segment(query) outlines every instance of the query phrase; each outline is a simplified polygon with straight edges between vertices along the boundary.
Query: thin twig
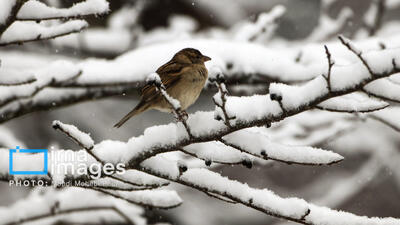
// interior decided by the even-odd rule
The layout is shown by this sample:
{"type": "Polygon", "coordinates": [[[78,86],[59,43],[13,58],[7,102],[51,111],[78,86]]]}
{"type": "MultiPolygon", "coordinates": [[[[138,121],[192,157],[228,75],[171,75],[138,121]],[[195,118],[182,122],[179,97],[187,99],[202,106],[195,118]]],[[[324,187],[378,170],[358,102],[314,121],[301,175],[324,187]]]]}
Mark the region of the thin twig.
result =
{"type": "Polygon", "coordinates": [[[328,69],[327,76],[322,76],[326,79],[327,83],[328,90],[330,91],[332,90],[331,83],[331,71],[333,66],[335,62],[331,59],[331,54],[327,46],[325,44],[324,46],[326,55],[328,63],[328,69]]]}
{"type": "Polygon", "coordinates": [[[89,211],[110,210],[111,210],[115,212],[120,216],[130,225],[134,225],[134,222],[130,220],[128,216],[124,214],[124,213],[114,206],[93,206],[89,207],[81,207],[69,209],[52,211],[48,213],[29,217],[21,219],[15,222],[10,222],[3,225],[16,225],[28,222],[31,222],[57,216],[74,213],[79,213],[89,211]]]}
{"type": "Polygon", "coordinates": [[[213,97],[213,100],[214,104],[222,110],[224,117],[223,119],[226,126],[230,128],[231,126],[230,120],[232,120],[236,118],[235,116],[230,117],[227,112],[226,108],[226,104],[227,98],[225,97],[229,94],[226,88],[224,75],[220,73],[218,73],[215,79],[211,79],[210,77],[210,81],[215,83],[216,87],[217,87],[219,96],[218,95],[213,97]],[[217,101],[216,97],[220,97],[220,99],[218,100],[217,101]],[[219,100],[221,101],[222,105],[219,102],[219,100]]]}
{"type": "Polygon", "coordinates": [[[236,149],[240,151],[254,156],[265,160],[272,160],[288,164],[289,165],[295,164],[299,165],[316,166],[322,166],[335,164],[340,162],[344,160],[343,159],[335,161],[333,161],[327,164],[325,163],[308,163],[298,162],[286,160],[278,159],[265,154],[264,152],[264,155],[259,155],[251,152],[235,144],[229,142],[223,139],[220,139],[219,141],[224,144],[231,147],[236,149]]]}
{"type": "Polygon", "coordinates": [[[368,115],[368,118],[370,118],[380,122],[388,126],[394,130],[398,132],[400,132],[400,127],[381,117],[371,114],[372,115],[368,115]]]}
{"type": "Polygon", "coordinates": [[[1,81],[0,86],[16,86],[29,84],[37,81],[37,79],[33,77],[31,77],[27,79],[22,81],[12,82],[2,82],[1,81]]]}
{"type": "Polygon", "coordinates": [[[94,190],[102,193],[113,197],[119,199],[123,200],[129,203],[137,205],[148,208],[168,209],[176,208],[182,204],[181,202],[177,204],[169,206],[159,206],[136,201],[129,199],[117,194],[101,189],[94,187],[88,187],[88,189],[94,190]]]}
{"type": "Polygon", "coordinates": [[[10,12],[8,16],[3,24],[0,24],[0,40],[2,36],[2,35],[8,28],[16,19],[17,14],[22,6],[27,0],[16,0],[16,1],[10,12]]]}
{"type": "Polygon", "coordinates": [[[329,108],[323,107],[318,105],[314,107],[317,109],[332,112],[350,113],[366,113],[378,111],[386,108],[390,106],[389,104],[378,107],[369,109],[361,110],[354,109],[348,110],[339,109],[329,108]]]}
{"type": "Polygon", "coordinates": [[[345,39],[343,36],[339,35],[338,37],[342,44],[345,46],[359,58],[364,66],[366,67],[368,71],[371,76],[376,76],[376,75],[372,70],[367,62],[362,55],[362,51],[360,51],[354,48],[354,47],[350,41],[350,40],[345,39]]]}
{"type": "Polygon", "coordinates": [[[34,17],[18,18],[18,15],[16,18],[17,21],[34,21],[39,22],[37,21],[54,20],[60,20],[65,21],[69,20],[82,19],[86,19],[87,17],[94,16],[102,17],[106,14],[96,14],[98,15],[92,14],[79,14],[81,15],[65,16],[58,16],[46,17],[36,18],[34,17]]]}
{"type": "Polygon", "coordinates": [[[196,158],[201,160],[205,161],[206,165],[208,164],[215,163],[227,165],[233,165],[240,164],[242,163],[242,159],[241,161],[233,162],[225,162],[217,160],[213,160],[202,157],[199,156],[194,153],[188,151],[183,148],[180,148],[179,151],[196,158]]]}

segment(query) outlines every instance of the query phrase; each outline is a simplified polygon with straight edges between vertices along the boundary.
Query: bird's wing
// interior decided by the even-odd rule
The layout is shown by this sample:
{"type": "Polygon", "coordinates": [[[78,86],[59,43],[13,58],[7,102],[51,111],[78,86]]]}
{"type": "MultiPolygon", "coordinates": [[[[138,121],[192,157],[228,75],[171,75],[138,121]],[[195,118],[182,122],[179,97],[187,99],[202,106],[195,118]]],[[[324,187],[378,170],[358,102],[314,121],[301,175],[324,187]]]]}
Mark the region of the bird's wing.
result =
{"type": "MultiPolygon", "coordinates": [[[[167,90],[176,83],[180,79],[182,74],[187,70],[190,69],[190,64],[188,64],[176,63],[176,62],[172,60],[158,68],[156,72],[160,77],[162,82],[167,90]]],[[[158,96],[158,94],[154,85],[145,85],[142,89],[142,98],[146,101],[150,100],[157,96],[158,96]]]]}

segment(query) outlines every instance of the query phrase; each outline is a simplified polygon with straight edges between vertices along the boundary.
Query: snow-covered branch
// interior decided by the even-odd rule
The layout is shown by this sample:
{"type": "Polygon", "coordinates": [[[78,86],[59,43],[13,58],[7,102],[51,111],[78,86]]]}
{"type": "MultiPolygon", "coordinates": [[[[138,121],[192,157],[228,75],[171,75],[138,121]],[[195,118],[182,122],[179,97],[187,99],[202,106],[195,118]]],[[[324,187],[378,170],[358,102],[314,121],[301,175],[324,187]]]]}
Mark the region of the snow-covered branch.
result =
{"type": "MultiPolygon", "coordinates": [[[[57,85],[61,83],[68,83],[77,78],[81,75],[81,71],[70,63],[65,61],[59,61],[54,63],[46,68],[42,69],[36,71],[36,77],[34,82],[29,82],[25,84],[16,86],[0,86],[0,107],[4,107],[12,102],[32,98],[45,88],[53,85],[57,85]]],[[[18,76],[14,82],[13,83],[18,83],[18,76]]]]}
{"type": "Polygon", "coordinates": [[[382,24],[383,17],[385,13],[386,9],[386,0],[373,0],[370,5],[369,9],[367,11],[364,16],[364,26],[367,30],[369,36],[374,36],[378,31],[381,28],[382,24]]]}
{"type": "Polygon", "coordinates": [[[89,151],[92,150],[94,146],[94,142],[90,135],[79,130],[78,129],[77,127],[73,125],[65,124],[57,120],[53,122],[52,126],[54,129],[58,129],[69,137],[77,143],[83,148],[89,151]]]}
{"type": "MultiPolygon", "coordinates": [[[[372,111],[387,107],[387,103],[372,100],[363,94],[363,99],[357,101],[353,99],[360,99],[353,93],[362,91],[365,86],[379,79],[386,78],[399,72],[396,62],[400,59],[397,49],[368,53],[363,53],[350,41],[340,36],[343,45],[356,56],[359,61],[340,67],[333,63],[328,48],[325,49],[328,60],[328,74],[318,76],[299,86],[276,83],[270,84],[270,94],[245,97],[227,96],[220,74],[216,81],[219,93],[216,110],[225,109],[223,117],[228,116],[229,123],[214,119],[215,111],[197,113],[189,115],[185,121],[190,129],[189,137],[184,124],[175,123],[147,128],[142,136],[131,138],[128,142],[106,141],[93,145],[93,141],[84,141],[88,136],[75,129],[56,121],[57,126],[86,149],[74,153],[93,154],[104,162],[91,158],[85,164],[124,163],[128,172],[142,170],[146,176],[154,176],[182,184],[199,190],[215,197],[231,202],[239,203],[273,216],[304,224],[335,224],[336,220],[350,221],[349,224],[366,223],[372,222],[378,224],[396,224],[398,220],[389,218],[381,219],[361,217],[316,206],[296,198],[282,198],[265,189],[255,189],[239,182],[230,180],[206,169],[191,168],[189,164],[169,158],[165,153],[181,151],[206,161],[209,166],[210,162],[236,164],[241,163],[251,169],[253,159],[272,160],[293,164],[318,165],[327,165],[341,161],[343,157],[333,152],[311,147],[291,146],[273,142],[260,130],[253,127],[269,125],[314,108],[334,109],[338,111],[372,111]],[[334,217],[335,221],[327,220],[322,214],[334,217]],[[346,95],[351,99],[340,104],[346,95]]],[[[180,204],[179,197],[173,196],[164,204],[157,196],[166,196],[165,193],[157,195],[158,190],[153,190],[126,192],[125,185],[133,185],[124,181],[135,180],[131,174],[119,175],[117,180],[107,176],[100,178],[118,185],[119,189],[110,189],[108,184],[92,190],[135,204],[165,208],[175,207],[180,204]]],[[[70,170],[60,174],[50,169],[49,177],[36,179],[47,179],[52,183],[60,183],[82,179],[91,180],[90,176],[82,177],[75,176],[70,170]]],[[[180,107],[176,100],[171,98],[162,86],[158,76],[153,76],[152,81],[170,104],[176,114],[180,107]]],[[[11,179],[7,174],[7,162],[2,162],[1,173],[5,180],[11,179]]],[[[55,152],[66,152],[61,149],[55,152]]]]}
{"type": "Polygon", "coordinates": [[[2,11],[5,15],[0,15],[0,46],[6,46],[14,44],[21,44],[28,42],[51,39],[73,33],[79,32],[88,26],[87,22],[82,20],[73,20],[62,23],[55,23],[54,21],[45,23],[39,21],[46,20],[54,20],[58,19],[67,20],[86,17],[84,16],[103,14],[107,13],[109,9],[108,2],[105,0],[88,0],[77,4],[67,9],[59,9],[50,7],[36,0],[8,0],[0,3],[6,10],[2,11]]]}
{"type": "MultiPolygon", "coordinates": [[[[148,184],[130,180],[129,177],[119,176],[115,174],[108,174],[102,173],[101,176],[105,178],[102,179],[109,182],[105,183],[110,183],[115,182],[120,185],[113,186],[115,187],[104,185],[97,185],[96,191],[99,191],[105,194],[111,195],[115,197],[116,196],[120,196],[107,191],[105,190],[124,191],[133,191],[151,189],[158,188],[165,185],[168,185],[168,183],[152,183],[148,184]]],[[[104,167],[106,163],[92,152],[92,150],[94,147],[94,142],[90,135],[79,130],[76,126],[62,123],[63,122],[57,121],[53,121],[52,126],[54,129],[59,130],[65,134],[73,140],[80,146],[84,148],[87,154],[88,154],[104,167]]]]}
{"type": "Polygon", "coordinates": [[[231,127],[230,122],[230,120],[235,119],[235,117],[232,117],[227,114],[226,109],[226,102],[228,94],[229,94],[225,84],[225,80],[224,75],[223,75],[221,70],[217,67],[213,67],[211,71],[210,72],[210,79],[209,77],[210,82],[214,82],[216,86],[218,91],[213,97],[213,101],[216,106],[222,111],[222,115],[220,115],[217,110],[214,116],[216,120],[223,120],[228,127],[231,127]]]}
{"type": "Polygon", "coordinates": [[[144,220],[143,215],[143,210],[139,207],[128,203],[124,201],[103,195],[99,195],[98,193],[88,190],[76,188],[68,188],[61,191],[48,189],[46,190],[39,188],[31,192],[28,197],[23,199],[8,207],[0,207],[0,215],[2,219],[2,224],[12,225],[30,222],[36,222],[40,221],[40,224],[51,224],[62,221],[72,223],[99,222],[103,221],[114,222],[123,222],[129,224],[137,224],[144,220]],[[31,204],[36,204],[33,208],[31,204]],[[74,200],[79,198],[79,201],[74,200]]]}
{"type": "Polygon", "coordinates": [[[46,20],[61,19],[66,20],[71,19],[82,18],[86,16],[95,15],[101,15],[107,13],[109,10],[109,3],[105,0],[87,0],[76,4],[69,8],[65,9],[61,9],[50,7],[43,3],[36,0],[29,0],[21,7],[17,14],[16,19],[19,20],[33,20],[31,21],[46,20]]]}
{"type": "MultiPolygon", "coordinates": [[[[236,116],[231,128],[226,127],[223,123],[216,121],[203,126],[195,122],[198,121],[207,121],[209,117],[214,118],[208,113],[199,113],[189,116],[188,123],[192,129],[194,135],[193,139],[189,140],[182,136],[175,137],[172,143],[170,139],[168,143],[168,148],[161,148],[150,145],[144,149],[140,149],[131,160],[131,164],[136,164],[151,156],[185,145],[194,143],[200,141],[206,141],[217,140],[228,134],[237,130],[257,125],[264,125],[281,120],[285,118],[307,110],[316,106],[326,100],[361,90],[365,85],[378,79],[396,74],[399,70],[395,67],[391,63],[397,56],[388,51],[381,56],[386,60],[386,68],[380,68],[379,76],[371,76],[368,71],[365,71],[365,65],[363,62],[343,67],[338,70],[332,70],[331,81],[332,91],[328,91],[326,80],[321,76],[314,79],[301,86],[291,86],[280,84],[271,84],[270,91],[271,95],[280,96],[281,104],[276,101],[269,100],[270,95],[264,96],[238,97],[228,97],[227,104],[227,112],[236,116]],[[358,76],[352,75],[348,75],[358,70],[362,71],[358,76]],[[211,133],[203,133],[210,130],[210,126],[213,128],[211,133]]],[[[174,129],[180,129],[174,124],[169,124],[168,128],[177,127],[174,129]]],[[[372,62],[373,57],[368,57],[368,62],[372,62]]],[[[138,139],[133,139],[134,143],[138,139]]],[[[155,142],[159,146],[160,142],[155,142]]]]}
{"type": "Polygon", "coordinates": [[[353,17],[353,12],[350,7],[345,7],[341,9],[336,18],[331,18],[329,15],[330,9],[335,2],[335,0],[322,0],[321,3],[320,17],[319,18],[318,24],[314,29],[312,33],[307,37],[307,41],[323,41],[331,39],[343,32],[346,27],[348,23],[353,17]]]}
{"type": "Polygon", "coordinates": [[[261,13],[258,17],[257,21],[253,23],[248,22],[244,24],[239,24],[234,33],[234,39],[241,41],[248,41],[252,42],[259,41],[264,41],[270,39],[273,35],[276,28],[277,28],[276,21],[278,19],[284,14],[286,10],[284,6],[280,5],[276,5],[271,11],[267,13],[261,13]]]}

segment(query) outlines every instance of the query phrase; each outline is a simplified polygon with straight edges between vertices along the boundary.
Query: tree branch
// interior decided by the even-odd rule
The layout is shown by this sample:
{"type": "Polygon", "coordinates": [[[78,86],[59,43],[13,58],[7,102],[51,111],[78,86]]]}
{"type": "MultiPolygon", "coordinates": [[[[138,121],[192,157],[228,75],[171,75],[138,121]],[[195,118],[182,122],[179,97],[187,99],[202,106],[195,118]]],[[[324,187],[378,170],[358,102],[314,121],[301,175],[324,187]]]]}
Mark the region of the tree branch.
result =
{"type": "Polygon", "coordinates": [[[62,210],[58,210],[54,211],[44,214],[33,216],[21,219],[20,219],[16,222],[12,222],[4,224],[5,225],[17,225],[29,222],[32,222],[48,218],[67,214],[78,213],[90,211],[109,210],[113,211],[123,218],[127,224],[132,225],[136,224],[127,217],[124,213],[114,206],[92,206],[90,207],[80,207],[62,210]]]}

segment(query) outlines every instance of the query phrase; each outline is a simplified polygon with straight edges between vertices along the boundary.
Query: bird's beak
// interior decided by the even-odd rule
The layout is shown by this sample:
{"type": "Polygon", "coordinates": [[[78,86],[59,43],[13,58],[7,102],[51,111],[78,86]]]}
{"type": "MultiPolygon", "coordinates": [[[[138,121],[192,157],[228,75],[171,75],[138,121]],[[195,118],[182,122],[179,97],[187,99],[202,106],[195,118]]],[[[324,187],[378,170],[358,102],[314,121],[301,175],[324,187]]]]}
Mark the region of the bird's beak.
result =
{"type": "Polygon", "coordinates": [[[211,60],[211,58],[207,56],[204,56],[203,54],[202,58],[204,62],[211,60]]]}

